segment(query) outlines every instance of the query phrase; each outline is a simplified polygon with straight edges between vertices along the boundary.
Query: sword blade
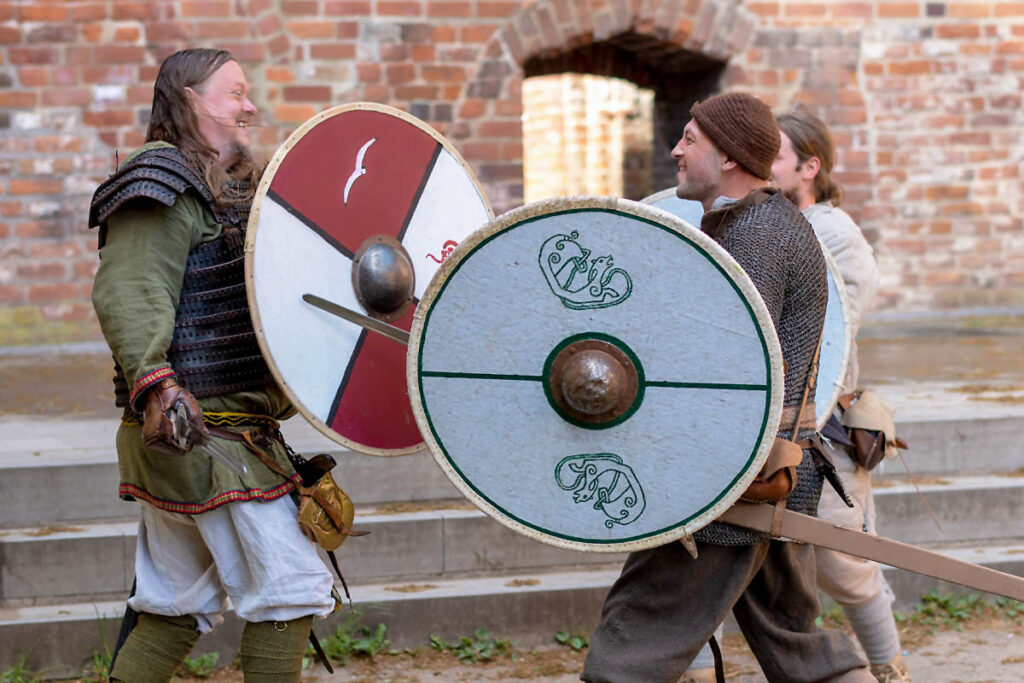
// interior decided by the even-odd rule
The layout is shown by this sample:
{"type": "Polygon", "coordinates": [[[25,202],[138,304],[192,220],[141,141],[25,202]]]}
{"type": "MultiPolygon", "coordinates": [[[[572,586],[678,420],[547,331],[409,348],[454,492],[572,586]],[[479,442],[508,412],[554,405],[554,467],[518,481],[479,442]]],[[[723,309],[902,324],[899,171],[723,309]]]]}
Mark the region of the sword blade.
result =
{"type": "Polygon", "coordinates": [[[233,454],[218,443],[214,441],[211,436],[200,441],[196,442],[195,446],[214,459],[227,467],[239,476],[244,476],[247,472],[247,468],[243,462],[233,454]]]}
{"type": "Polygon", "coordinates": [[[948,557],[936,552],[858,531],[839,527],[827,521],[768,505],[739,502],[722,515],[717,520],[755,530],[772,533],[773,523],[778,525],[778,536],[834,550],[1016,600],[1024,602],[1024,578],[948,557]]]}
{"type": "Polygon", "coordinates": [[[307,293],[302,295],[302,299],[309,304],[343,319],[361,326],[370,331],[407,346],[409,342],[409,333],[399,328],[350,309],[312,294],[307,293]]]}

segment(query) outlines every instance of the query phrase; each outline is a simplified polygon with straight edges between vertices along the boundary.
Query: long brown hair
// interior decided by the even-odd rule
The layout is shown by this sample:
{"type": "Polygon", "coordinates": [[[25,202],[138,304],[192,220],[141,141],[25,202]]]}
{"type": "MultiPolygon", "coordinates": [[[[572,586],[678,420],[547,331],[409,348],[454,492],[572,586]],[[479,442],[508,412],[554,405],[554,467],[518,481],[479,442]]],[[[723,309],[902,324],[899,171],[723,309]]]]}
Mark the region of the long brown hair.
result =
{"type": "Polygon", "coordinates": [[[196,170],[203,176],[217,200],[218,204],[235,204],[252,198],[263,170],[247,153],[226,172],[217,163],[218,153],[206,140],[199,130],[197,118],[185,91],[186,86],[200,92],[206,80],[224,64],[235,59],[229,51],[209,48],[193,48],[176,52],[165,59],[161,65],[154,87],[154,97],[146,138],[146,142],[165,141],[177,147],[196,170]]]}
{"type": "Polygon", "coordinates": [[[789,138],[800,166],[813,156],[820,160],[820,169],[814,180],[815,202],[829,201],[836,206],[840,205],[843,195],[842,188],[831,177],[836,155],[834,143],[826,126],[820,119],[801,109],[795,109],[777,116],[779,128],[789,138]]]}

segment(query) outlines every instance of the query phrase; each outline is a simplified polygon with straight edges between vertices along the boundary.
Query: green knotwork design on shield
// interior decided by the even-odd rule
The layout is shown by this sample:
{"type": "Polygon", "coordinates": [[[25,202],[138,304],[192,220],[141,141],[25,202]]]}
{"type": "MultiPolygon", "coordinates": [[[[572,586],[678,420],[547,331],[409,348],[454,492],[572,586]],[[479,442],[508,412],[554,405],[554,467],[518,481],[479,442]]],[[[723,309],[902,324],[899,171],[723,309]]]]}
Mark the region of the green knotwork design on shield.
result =
{"type": "Polygon", "coordinates": [[[592,502],[594,509],[602,511],[607,517],[604,523],[610,530],[615,524],[627,525],[636,521],[644,511],[646,503],[643,491],[632,469],[623,463],[619,456],[609,453],[581,454],[563,458],[555,467],[555,479],[561,489],[573,492],[573,499],[576,504],[592,502]]]}
{"type": "Polygon", "coordinates": [[[632,279],[624,269],[614,267],[612,255],[589,258],[591,253],[577,242],[579,235],[575,230],[568,235],[560,234],[552,236],[543,243],[539,256],[539,264],[550,288],[566,307],[579,310],[611,307],[624,301],[631,295],[632,279]]]}

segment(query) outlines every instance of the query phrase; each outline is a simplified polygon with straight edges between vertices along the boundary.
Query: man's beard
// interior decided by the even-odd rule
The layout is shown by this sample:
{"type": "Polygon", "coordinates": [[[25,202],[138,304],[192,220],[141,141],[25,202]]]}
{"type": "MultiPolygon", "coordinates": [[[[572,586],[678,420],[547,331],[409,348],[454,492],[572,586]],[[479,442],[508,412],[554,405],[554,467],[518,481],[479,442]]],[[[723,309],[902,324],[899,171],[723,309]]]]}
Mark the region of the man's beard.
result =
{"type": "MultiPolygon", "coordinates": [[[[697,201],[702,203],[716,192],[717,185],[706,180],[702,181],[695,179],[689,173],[683,183],[678,185],[676,189],[677,198],[697,201]]],[[[709,199],[714,200],[717,196],[711,196],[709,199]]]]}
{"type": "Polygon", "coordinates": [[[253,156],[251,146],[243,143],[236,139],[232,139],[229,144],[230,155],[236,160],[232,165],[232,169],[241,168],[254,165],[253,156]]]}

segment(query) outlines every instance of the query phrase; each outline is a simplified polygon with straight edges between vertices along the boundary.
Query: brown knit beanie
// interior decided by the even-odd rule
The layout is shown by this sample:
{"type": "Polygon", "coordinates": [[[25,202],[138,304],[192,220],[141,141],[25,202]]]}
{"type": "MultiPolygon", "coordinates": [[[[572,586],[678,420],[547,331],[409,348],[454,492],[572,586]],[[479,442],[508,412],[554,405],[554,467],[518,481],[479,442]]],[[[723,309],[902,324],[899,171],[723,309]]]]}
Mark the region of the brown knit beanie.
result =
{"type": "Polygon", "coordinates": [[[767,104],[751,95],[743,93],[729,93],[714,96],[691,107],[691,115],[701,129],[718,148],[754,176],[766,180],[771,177],[771,167],[780,149],[781,139],[776,118],[767,104]]]}

